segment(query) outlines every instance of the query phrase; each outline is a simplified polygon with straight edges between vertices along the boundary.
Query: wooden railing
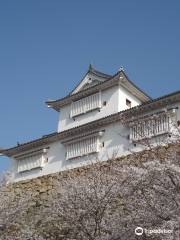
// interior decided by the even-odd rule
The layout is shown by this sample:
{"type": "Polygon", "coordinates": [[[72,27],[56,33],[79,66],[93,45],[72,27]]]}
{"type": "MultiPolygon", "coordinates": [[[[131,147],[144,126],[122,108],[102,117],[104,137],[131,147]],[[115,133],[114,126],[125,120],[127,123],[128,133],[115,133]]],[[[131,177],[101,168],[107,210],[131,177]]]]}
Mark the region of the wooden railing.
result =
{"type": "Polygon", "coordinates": [[[159,135],[167,133],[170,131],[170,123],[171,119],[170,114],[166,113],[163,113],[151,116],[147,118],[142,119],[137,121],[137,119],[133,124],[133,121],[130,125],[130,140],[133,141],[137,141],[159,135]]]}

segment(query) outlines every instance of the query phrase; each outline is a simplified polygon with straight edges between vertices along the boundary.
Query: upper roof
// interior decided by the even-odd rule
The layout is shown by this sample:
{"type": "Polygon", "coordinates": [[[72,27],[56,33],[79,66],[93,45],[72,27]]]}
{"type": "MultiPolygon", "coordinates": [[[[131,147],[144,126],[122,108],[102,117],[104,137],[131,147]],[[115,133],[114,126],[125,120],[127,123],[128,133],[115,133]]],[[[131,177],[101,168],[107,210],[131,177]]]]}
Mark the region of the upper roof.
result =
{"type": "Polygon", "coordinates": [[[107,116],[97,120],[66,130],[59,133],[55,132],[51,134],[45,135],[43,137],[26,143],[20,144],[14,147],[7,149],[2,149],[0,150],[0,154],[6,155],[9,156],[13,156],[22,152],[28,151],[34,148],[38,148],[49,144],[58,140],[61,140],[69,137],[73,135],[79,136],[79,134],[87,133],[87,131],[91,131],[95,129],[101,128],[110,123],[120,120],[125,117],[130,120],[132,116],[133,117],[139,117],[140,114],[145,114],[151,110],[155,110],[159,108],[163,108],[168,106],[168,105],[180,102],[180,91],[177,91],[172,93],[147,102],[132,108],[113,114],[107,116]]]}
{"type": "Polygon", "coordinates": [[[96,70],[90,65],[89,69],[82,80],[80,82],[72,92],[68,95],[63,98],[53,101],[47,101],[46,104],[50,107],[51,107],[57,111],[60,111],[61,107],[71,103],[71,102],[75,101],[92,94],[100,90],[103,90],[119,84],[129,91],[130,92],[139,99],[140,99],[142,103],[149,101],[151,98],[131,81],[130,81],[128,77],[125,73],[124,70],[120,69],[115,75],[111,76],[96,70]],[[90,79],[91,84],[88,83],[89,79],[90,79]],[[95,84],[92,83],[95,82],[95,84]]]}
{"type": "Polygon", "coordinates": [[[99,71],[95,69],[92,65],[91,63],[88,70],[82,79],[75,88],[71,91],[71,95],[76,93],[82,90],[83,89],[85,89],[85,86],[88,85],[88,88],[92,86],[93,85],[95,85],[100,82],[102,82],[111,78],[112,76],[113,75],[109,75],[99,71]],[[94,84],[90,84],[94,82],[95,82],[97,82],[94,84]]]}

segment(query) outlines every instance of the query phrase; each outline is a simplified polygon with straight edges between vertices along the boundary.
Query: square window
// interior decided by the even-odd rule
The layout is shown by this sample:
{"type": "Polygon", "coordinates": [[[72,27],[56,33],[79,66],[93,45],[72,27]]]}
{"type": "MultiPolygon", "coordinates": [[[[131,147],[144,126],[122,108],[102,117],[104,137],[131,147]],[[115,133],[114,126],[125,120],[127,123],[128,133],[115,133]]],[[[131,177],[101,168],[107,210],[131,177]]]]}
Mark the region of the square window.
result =
{"type": "Polygon", "coordinates": [[[127,99],[126,100],[126,104],[130,109],[131,107],[131,101],[127,99]]]}

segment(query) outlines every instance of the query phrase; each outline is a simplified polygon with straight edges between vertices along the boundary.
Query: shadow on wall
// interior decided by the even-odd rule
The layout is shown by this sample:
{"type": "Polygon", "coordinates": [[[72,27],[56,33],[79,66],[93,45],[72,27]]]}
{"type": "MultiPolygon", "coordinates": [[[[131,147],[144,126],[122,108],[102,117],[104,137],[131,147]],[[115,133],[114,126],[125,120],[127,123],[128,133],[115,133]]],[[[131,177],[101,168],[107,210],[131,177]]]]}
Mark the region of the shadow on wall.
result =
{"type": "Polygon", "coordinates": [[[114,155],[118,157],[123,155],[129,153],[130,142],[129,141],[128,136],[128,132],[126,128],[119,124],[119,126],[116,122],[115,124],[111,124],[109,128],[107,129],[106,130],[103,140],[105,144],[105,151],[102,151],[102,153],[100,157],[103,160],[111,159],[114,155]]]}

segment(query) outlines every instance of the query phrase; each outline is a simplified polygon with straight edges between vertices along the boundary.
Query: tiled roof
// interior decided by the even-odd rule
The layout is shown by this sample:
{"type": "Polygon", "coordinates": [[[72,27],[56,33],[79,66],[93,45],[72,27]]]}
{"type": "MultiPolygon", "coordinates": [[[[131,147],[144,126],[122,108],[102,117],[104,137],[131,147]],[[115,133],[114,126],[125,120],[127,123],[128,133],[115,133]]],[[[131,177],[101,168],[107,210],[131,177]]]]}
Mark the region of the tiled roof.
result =
{"type": "Polygon", "coordinates": [[[125,77],[131,86],[132,86],[144,96],[143,99],[147,99],[145,100],[147,101],[152,99],[143,91],[138,87],[131,81],[129,79],[123,70],[121,70],[114,75],[106,79],[105,81],[97,83],[97,84],[93,86],[86,89],[80,91],[74,94],[65,96],[66,97],[53,101],[47,101],[46,104],[51,107],[55,109],[57,111],[59,111],[60,107],[61,107],[72,102],[73,101],[75,101],[81,98],[89,95],[94,93],[94,92],[108,88],[116,84],[120,81],[120,76],[125,76],[125,77]]]}
{"type": "Polygon", "coordinates": [[[67,104],[67,102],[73,101],[79,98],[79,97],[82,98],[80,97],[87,95],[92,93],[90,92],[96,91],[97,87],[100,87],[101,86],[109,80],[113,78],[116,75],[112,76],[111,76],[104,81],[105,82],[100,82],[93,86],[88,88],[89,89],[84,89],[79,92],[76,93],[71,95],[71,94],[68,95],[60,99],[59,99],[52,101],[48,101],[44,102],[49,106],[52,106],[54,109],[58,111],[59,106],[67,104]],[[55,106],[58,105],[58,107],[55,106]]]}
{"type": "Polygon", "coordinates": [[[106,74],[97,70],[92,67],[89,69],[89,73],[92,73],[97,76],[108,79],[112,77],[112,75],[106,74]]]}
{"type": "Polygon", "coordinates": [[[89,67],[88,71],[86,73],[82,79],[75,88],[71,91],[69,95],[72,95],[76,88],[81,84],[84,79],[88,74],[92,74],[98,77],[100,77],[104,79],[104,81],[111,78],[112,76],[113,75],[109,75],[104,73],[97,70],[90,64],[89,67]]]}
{"type": "Polygon", "coordinates": [[[125,110],[119,112],[114,114],[109,115],[100,119],[69,129],[58,133],[59,132],[50,133],[52,134],[45,135],[41,138],[25,143],[19,145],[8,149],[0,150],[0,154],[1,153],[8,156],[12,156],[16,154],[21,152],[26,151],[35,147],[39,147],[43,145],[47,145],[55,141],[63,139],[73,134],[78,134],[83,133],[83,131],[91,130],[96,128],[96,129],[111,123],[119,120],[123,117],[129,117],[133,116],[137,116],[140,114],[145,113],[151,110],[157,109],[159,107],[165,107],[170,104],[178,102],[180,102],[180,91],[177,91],[149,101],[138,106],[125,110]]]}

